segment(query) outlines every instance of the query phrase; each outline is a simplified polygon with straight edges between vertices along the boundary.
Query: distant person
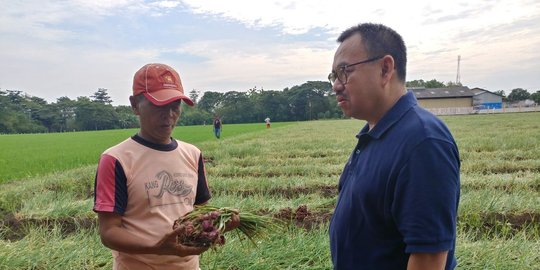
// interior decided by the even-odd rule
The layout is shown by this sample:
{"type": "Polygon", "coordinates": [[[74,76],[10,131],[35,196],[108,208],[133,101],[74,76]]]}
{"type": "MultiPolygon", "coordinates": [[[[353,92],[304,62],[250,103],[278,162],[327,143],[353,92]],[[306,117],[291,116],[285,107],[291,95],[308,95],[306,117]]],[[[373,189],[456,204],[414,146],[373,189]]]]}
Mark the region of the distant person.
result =
{"type": "MultiPolygon", "coordinates": [[[[205,205],[211,197],[201,151],[193,145],[172,138],[171,134],[181,113],[181,100],[192,107],[193,103],[184,93],[179,74],[172,68],[163,64],[147,64],[135,73],[133,83],[133,95],[129,98],[133,112],[139,117],[140,129],[137,134],[106,150],[101,156],[97,170],[95,181],[94,210],[98,216],[100,237],[103,244],[112,250],[113,258],[113,269],[199,269],[199,256],[208,248],[186,246],[177,243],[177,235],[181,233],[182,227],[172,230],[174,220],[193,210],[194,205],[205,205]]],[[[234,220],[228,224],[227,231],[238,226],[239,217],[234,215],[234,220]]]]}
{"type": "Polygon", "coordinates": [[[332,262],[335,270],[360,269],[394,270],[399,269],[454,269],[456,265],[455,251],[457,214],[460,194],[460,160],[457,146],[447,126],[435,116],[419,106],[413,92],[407,92],[405,85],[406,78],[406,48],[401,36],[393,30],[383,25],[367,23],[352,27],[343,32],[337,40],[340,44],[335,53],[329,78],[338,103],[345,115],[368,122],[356,136],[358,141],[341,174],[338,187],[339,193],[329,230],[332,262]]]}
{"type": "Polygon", "coordinates": [[[219,139],[221,134],[222,124],[222,122],[220,118],[216,116],[213,121],[213,127],[214,135],[219,139]]]}
{"type": "Polygon", "coordinates": [[[270,128],[271,122],[270,123],[270,118],[268,117],[264,120],[266,124],[266,127],[267,129],[270,128]]]}

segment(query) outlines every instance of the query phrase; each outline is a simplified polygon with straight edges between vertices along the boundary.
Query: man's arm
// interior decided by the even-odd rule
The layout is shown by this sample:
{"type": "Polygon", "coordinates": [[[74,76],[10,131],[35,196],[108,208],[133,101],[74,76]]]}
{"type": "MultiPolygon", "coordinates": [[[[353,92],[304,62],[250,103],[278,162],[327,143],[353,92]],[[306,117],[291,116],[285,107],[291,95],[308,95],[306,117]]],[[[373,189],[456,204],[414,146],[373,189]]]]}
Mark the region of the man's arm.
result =
{"type": "Polygon", "coordinates": [[[436,253],[412,253],[409,258],[407,270],[440,270],[444,269],[447,259],[447,251],[436,253]]]}
{"type": "Polygon", "coordinates": [[[182,227],[172,231],[164,236],[161,240],[156,243],[150,243],[130,233],[122,227],[122,220],[120,215],[115,213],[102,212],[98,212],[99,227],[99,231],[102,243],[109,248],[121,252],[135,254],[147,254],[170,255],[185,256],[201,254],[209,248],[207,247],[193,247],[177,244],[176,239],[178,234],[181,233],[182,227]]]}

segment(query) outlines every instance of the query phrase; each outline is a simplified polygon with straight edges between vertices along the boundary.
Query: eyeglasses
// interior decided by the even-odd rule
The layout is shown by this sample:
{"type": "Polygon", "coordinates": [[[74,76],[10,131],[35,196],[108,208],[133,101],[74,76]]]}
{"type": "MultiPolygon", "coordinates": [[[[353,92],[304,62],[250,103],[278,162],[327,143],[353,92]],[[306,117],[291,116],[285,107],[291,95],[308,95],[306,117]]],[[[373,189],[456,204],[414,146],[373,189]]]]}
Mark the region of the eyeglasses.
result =
{"type": "Polygon", "coordinates": [[[347,84],[348,80],[348,72],[345,70],[348,68],[357,65],[367,63],[374,61],[375,61],[384,57],[384,54],[383,56],[379,56],[367,59],[367,60],[362,61],[351,64],[339,66],[337,70],[338,71],[333,71],[328,75],[328,79],[332,85],[334,84],[336,80],[339,80],[343,85],[347,84]]]}

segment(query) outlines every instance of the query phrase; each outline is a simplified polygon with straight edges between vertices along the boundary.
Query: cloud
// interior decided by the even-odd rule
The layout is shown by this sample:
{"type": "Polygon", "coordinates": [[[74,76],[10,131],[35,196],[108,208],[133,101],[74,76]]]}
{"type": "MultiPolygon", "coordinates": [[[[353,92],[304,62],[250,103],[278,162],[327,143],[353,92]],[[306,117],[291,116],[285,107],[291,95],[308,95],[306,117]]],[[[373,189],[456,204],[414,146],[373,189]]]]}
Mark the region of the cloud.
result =
{"type": "Polygon", "coordinates": [[[232,0],[228,1],[194,0],[185,0],[186,5],[198,14],[206,14],[240,22],[251,28],[272,27],[279,26],[284,34],[303,34],[314,28],[328,26],[327,20],[319,19],[327,15],[333,7],[328,1],[250,1],[232,0]]]}
{"type": "Polygon", "coordinates": [[[237,41],[231,40],[223,40],[210,43],[206,42],[193,42],[177,50],[181,52],[188,52],[208,60],[195,64],[187,63],[185,67],[186,81],[191,87],[201,90],[207,89],[214,91],[244,91],[256,85],[267,89],[280,90],[307,80],[325,80],[331,65],[332,54],[331,50],[310,47],[306,44],[276,45],[267,45],[261,44],[257,49],[249,48],[237,41]]]}
{"type": "Polygon", "coordinates": [[[409,53],[408,78],[445,81],[456,80],[457,56],[461,55],[461,77],[463,83],[472,87],[481,86],[488,90],[522,84],[522,88],[540,88],[535,71],[539,71],[540,23],[540,2],[532,0],[517,0],[450,2],[417,1],[363,2],[344,0],[325,1],[281,0],[239,1],[185,0],[181,1],[105,0],[43,1],[29,0],[25,1],[2,1],[0,12],[0,62],[9,64],[0,65],[0,88],[22,90],[53,101],[60,96],[76,97],[92,95],[98,87],[108,88],[115,102],[127,104],[132,74],[141,66],[149,62],[165,62],[177,67],[183,76],[187,89],[195,88],[201,91],[215,91],[246,90],[254,86],[278,90],[312,80],[325,80],[337,45],[335,38],[348,27],[363,22],[383,23],[397,30],[404,37],[409,53]]]}

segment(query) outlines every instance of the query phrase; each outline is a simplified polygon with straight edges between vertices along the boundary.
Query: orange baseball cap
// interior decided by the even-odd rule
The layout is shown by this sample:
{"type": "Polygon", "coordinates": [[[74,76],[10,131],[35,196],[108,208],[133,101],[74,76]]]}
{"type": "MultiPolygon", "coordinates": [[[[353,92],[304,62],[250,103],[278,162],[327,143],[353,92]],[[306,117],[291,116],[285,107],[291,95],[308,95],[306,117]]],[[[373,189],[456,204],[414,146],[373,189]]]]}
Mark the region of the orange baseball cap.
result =
{"type": "Polygon", "coordinates": [[[193,106],[193,101],[188,97],[184,93],[180,78],[177,72],[168,65],[156,63],[152,63],[144,66],[135,73],[133,81],[133,95],[135,96],[140,94],[144,94],[144,96],[156,106],[162,106],[180,99],[190,106],[193,106]]]}

